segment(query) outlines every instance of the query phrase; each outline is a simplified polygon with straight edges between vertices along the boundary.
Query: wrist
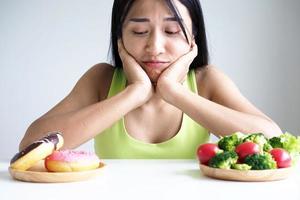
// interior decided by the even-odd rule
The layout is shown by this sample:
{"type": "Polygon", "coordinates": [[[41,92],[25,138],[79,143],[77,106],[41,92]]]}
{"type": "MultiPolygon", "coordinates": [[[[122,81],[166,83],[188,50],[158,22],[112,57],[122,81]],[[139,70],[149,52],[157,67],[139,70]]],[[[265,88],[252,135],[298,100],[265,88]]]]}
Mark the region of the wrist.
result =
{"type": "Polygon", "coordinates": [[[176,99],[180,98],[181,93],[183,93],[185,89],[183,85],[181,83],[172,81],[167,79],[162,80],[158,81],[157,85],[157,89],[163,99],[167,102],[171,104],[174,104],[176,101],[176,99]]]}
{"type": "Polygon", "coordinates": [[[131,95],[131,101],[134,102],[135,102],[136,107],[138,107],[142,105],[146,102],[148,101],[151,96],[152,92],[152,85],[148,86],[140,84],[132,84],[128,86],[126,88],[131,95]]]}

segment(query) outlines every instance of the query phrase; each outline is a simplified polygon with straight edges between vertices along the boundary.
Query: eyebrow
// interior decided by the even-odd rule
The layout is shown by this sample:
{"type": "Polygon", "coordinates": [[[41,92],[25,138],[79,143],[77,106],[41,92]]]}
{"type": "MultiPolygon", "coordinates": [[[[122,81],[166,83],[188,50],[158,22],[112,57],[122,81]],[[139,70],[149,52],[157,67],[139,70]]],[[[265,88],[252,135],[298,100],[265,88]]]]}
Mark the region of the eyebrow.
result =
{"type": "MultiPolygon", "coordinates": [[[[150,19],[149,18],[145,18],[141,17],[142,18],[130,18],[129,21],[134,22],[139,22],[137,23],[142,22],[150,22],[150,19]]],[[[162,20],[164,21],[179,21],[174,17],[167,17],[162,20]]],[[[183,21],[183,19],[181,18],[178,19],[181,21],[183,21]]]]}

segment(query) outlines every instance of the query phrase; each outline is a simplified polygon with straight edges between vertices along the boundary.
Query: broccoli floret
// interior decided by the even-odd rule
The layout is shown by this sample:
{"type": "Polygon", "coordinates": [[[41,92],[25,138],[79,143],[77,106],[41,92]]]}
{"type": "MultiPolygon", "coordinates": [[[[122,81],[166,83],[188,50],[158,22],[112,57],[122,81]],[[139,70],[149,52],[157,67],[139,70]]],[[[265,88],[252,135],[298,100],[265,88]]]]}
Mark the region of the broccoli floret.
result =
{"type": "Polygon", "coordinates": [[[269,144],[274,148],[283,148],[283,142],[281,138],[279,137],[273,137],[269,139],[269,144]]]}
{"type": "Polygon", "coordinates": [[[243,139],[243,142],[249,142],[247,141],[253,142],[259,145],[261,149],[261,154],[264,151],[269,152],[272,148],[272,147],[269,143],[267,138],[261,133],[253,133],[249,135],[243,139]]]}
{"type": "Polygon", "coordinates": [[[226,151],[234,151],[237,145],[240,145],[238,144],[242,143],[243,139],[245,136],[244,134],[240,132],[236,132],[231,135],[226,136],[220,139],[218,143],[218,147],[223,150],[226,151]]]}
{"type": "Polygon", "coordinates": [[[243,170],[250,170],[251,168],[251,166],[247,164],[240,164],[236,163],[232,165],[232,169],[243,170]]]}
{"type": "Polygon", "coordinates": [[[210,167],[217,168],[226,169],[230,169],[232,165],[236,163],[238,159],[238,155],[233,151],[226,151],[215,155],[214,157],[210,159],[209,164],[210,167]]]}
{"type": "Polygon", "coordinates": [[[245,158],[244,163],[250,165],[252,170],[257,170],[272,169],[276,169],[277,167],[276,161],[273,159],[271,154],[266,152],[262,153],[264,154],[254,154],[250,155],[245,158]]]}

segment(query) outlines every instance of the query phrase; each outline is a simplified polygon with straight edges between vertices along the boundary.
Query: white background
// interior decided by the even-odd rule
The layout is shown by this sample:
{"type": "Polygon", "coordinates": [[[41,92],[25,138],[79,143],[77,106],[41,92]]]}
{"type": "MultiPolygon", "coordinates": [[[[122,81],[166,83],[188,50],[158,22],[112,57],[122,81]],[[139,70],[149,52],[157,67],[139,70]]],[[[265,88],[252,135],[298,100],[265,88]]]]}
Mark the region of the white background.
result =
{"type": "MultiPolygon", "coordinates": [[[[10,0],[0,0],[0,123],[1,127],[0,154],[0,159],[10,159],[16,152],[20,141],[30,123],[47,111],[68,94],[79,78],[94,64],[107,61],[110,29],[110,17],[112,1],[88,0],[84,1],[74,0],[28,0],[24,1],[10,0]]],[[[280,125],[283,131],[289,131],[295,134],[300,134],[300,110],[299,106],[300,98],[299,60],[300,56],[300,0],[251,0],[228,0],[224,1],[210,0],[202,0],[202,6],[205,17],[211,58],[211,63],[221,69],[233,79],[245,96],[280,125]]],[[[92,141],[80,148],[93,151],[92,141]]]]}

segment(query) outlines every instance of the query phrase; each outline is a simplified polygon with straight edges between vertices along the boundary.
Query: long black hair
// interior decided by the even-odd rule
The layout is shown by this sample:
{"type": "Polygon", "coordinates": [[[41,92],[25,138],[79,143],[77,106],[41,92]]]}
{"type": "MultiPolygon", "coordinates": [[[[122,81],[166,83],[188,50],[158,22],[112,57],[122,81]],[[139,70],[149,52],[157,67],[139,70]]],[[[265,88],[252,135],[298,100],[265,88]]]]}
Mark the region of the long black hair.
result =
{"type": "MultiPolygon", "coordinates": [[[[200,67],[204,67],[208,65],[209,54],[208,53],[207,42],[205,28],[204,19],[201,6],[199,0],[178,0],[188,9],[192,22],[192,30],[194,38],[198,48],[198,55],[194,59],[190,66],[190,69],[200,67]]],[[[110,47],[112,55],[112,62],[115,67],[123,67],[118,51],[118,47],[117,43],[118,39],[122,37],[122,30],[123,24],[128,13],[134,2],[134,0],[114,0],[112,11],[111,26],[111,42],[110,47]]],[[[165,0],[167,5],[174,15],[178,22],[184,34],[188,43],[188,38],[183,24],[181,20],[180,14],[174,4],[173,0],[165,0]]]]}

